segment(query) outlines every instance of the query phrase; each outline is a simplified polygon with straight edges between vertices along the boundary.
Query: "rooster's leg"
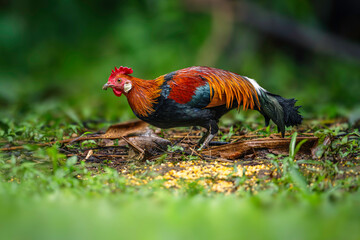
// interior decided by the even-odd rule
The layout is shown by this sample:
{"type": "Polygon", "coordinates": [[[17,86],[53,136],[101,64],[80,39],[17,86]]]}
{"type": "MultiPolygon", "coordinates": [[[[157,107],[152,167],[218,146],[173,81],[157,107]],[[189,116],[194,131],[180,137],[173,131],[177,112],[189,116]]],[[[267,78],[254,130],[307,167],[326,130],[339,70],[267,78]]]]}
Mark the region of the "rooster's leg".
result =
{"type": "Polygon", "coordinates": [[[206,127],[207,131],[208,130],[202,138],[200,139],[199,144],[200,145],[201,143],[200,149],[199,147],[198,151],[202,150],[202,149],[207,147],[211,141],[216,135],[218,131],[218,129],[217,122],[213,120],[212,119],[206,127]]]}
{"type": "Polygon", "coordinates": [[[206,138],[207,140],[208,135],[209,137],[210,131],[206,131],[205,133],[199,141],[197,145],[197,147],[200,147],[204,142],[206,138]]]}
{"type": "Polygon", "coordinates": [[[201,146],[198,150],[198,151],[202,150],[202,149],[207,147],[211,141],[216,135],[212,134],[208,134],[207,138],[205,140],[201,146]]]}

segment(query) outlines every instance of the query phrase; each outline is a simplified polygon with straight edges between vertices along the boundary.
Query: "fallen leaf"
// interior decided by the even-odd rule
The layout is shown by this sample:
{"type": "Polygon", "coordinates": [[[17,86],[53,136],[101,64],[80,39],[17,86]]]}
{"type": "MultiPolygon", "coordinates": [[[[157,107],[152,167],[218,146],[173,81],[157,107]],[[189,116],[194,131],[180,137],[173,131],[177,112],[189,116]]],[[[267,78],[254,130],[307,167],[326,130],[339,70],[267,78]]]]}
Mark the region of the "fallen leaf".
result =
{"type": "Polygon", "coordinates": [[[134,133],[141,134],[141,132],[145,132],[148,126],[149,125],[145,122],[140,120],[133,120],[135,121],[130,121],[122,123],[111,125],[104,134],[101,135],[102,138],[120,138],[120,137],[129,135],[134,133]]]}
{"type": "MultiPolygon", "coordinates": [[[[255,152],[256,149],[282,149],[288,153],[289,146],[291,139],[289,138],[278,138],[274,139],[270,138],[263,138],[261,139],[256,139],[246,140],[221,146],[213,147],[205,150],[200,153],[207,155],[219,157],[229,159],[236,159],[241,157],[246,154],[255,152]]],[[[310,152],[312,147],[317,144],[318,138],[316,137],[297,137],[297,143],[304,139],[308,140],[301,146],[300,151],[306,151],[310,152]]]]}

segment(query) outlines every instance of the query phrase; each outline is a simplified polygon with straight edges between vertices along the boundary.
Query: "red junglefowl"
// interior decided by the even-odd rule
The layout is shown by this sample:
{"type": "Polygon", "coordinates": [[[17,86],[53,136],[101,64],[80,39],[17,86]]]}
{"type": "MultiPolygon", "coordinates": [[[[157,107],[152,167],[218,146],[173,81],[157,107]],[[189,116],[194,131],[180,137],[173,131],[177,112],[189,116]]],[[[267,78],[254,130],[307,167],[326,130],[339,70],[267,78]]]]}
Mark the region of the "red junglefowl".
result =
{"type": "Polygon", "coordinates": [[[172,72],[161,76],[153,80],[144,80],[130,76],[133,72],[132,68],[123,67],[117,68],[115,67],[103,89],[112,88],[115,95],[119,97],[123,94],[127,97],[128,102],[135,115],[142,120],[160,128],[167,128],[185,126],[201,126],[208,130],[199,143],[200,149],[206,147],[218,132],[218,122],[220,117],[232,109],[236,108],[240,111],[241,105],[243,110],[252,109],[259,111],[265,118],[266,127],[271,119],[276,125],[284,138],[285,126],[294,126],[301,123],[302,117],[298,111],[299,106],[295,106],[296,100],[282,98],[281,96],[270,93],[263,88],[259,86],[255,80],[224,70],[207,67],[191,67],[172,72]]]}

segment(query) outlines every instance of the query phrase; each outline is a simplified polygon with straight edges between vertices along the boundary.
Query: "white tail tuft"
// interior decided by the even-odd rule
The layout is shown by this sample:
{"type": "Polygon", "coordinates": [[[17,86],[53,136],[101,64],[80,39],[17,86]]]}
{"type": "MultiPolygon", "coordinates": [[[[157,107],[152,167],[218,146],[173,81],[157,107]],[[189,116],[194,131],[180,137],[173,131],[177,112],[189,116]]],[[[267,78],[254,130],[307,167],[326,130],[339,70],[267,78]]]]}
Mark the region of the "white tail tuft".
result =
{"type": "Polygon", "coordinates": [[[249,78],[245,76],[242,76],[251,83],[259,94],[261,91],[266,92],[268,92],[263,88],[253,79],[249,78]]]}

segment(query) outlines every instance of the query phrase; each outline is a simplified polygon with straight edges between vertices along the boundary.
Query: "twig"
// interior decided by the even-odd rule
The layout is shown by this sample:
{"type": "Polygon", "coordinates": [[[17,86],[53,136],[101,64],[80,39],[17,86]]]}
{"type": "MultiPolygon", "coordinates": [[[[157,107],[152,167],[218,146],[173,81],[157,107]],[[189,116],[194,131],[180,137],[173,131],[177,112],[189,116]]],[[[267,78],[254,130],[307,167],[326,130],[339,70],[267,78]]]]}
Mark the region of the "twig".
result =
{"type": "MultiPolygon", "coordinates": [[[[112,154],[92,154],[92,156],[97,157],[109,157],[118,158],[122,158],[124,157],[124,155],[112,154]]],[[[67,157],[74,156],[78,156],[83,154],[66,154],[67,157]]],[[[121,159],[123,160],[125,159],[121,159]]]]}
{"type": "MultiPolygon", "coordinates": [[[[87,140],[108,139],[118,139],[121,137],[132,133],[147,126],[147,123],[144,122],[140,120],[134,120],[136,121],[131,121],[113,125],[109,127],[107,131],[103,134],[99,135],[95,135],[82,137],[83,136],[62,140],[58,141],[54,141],[46,143],[32,144],[40,147],[43,146],[50,146],[57,143],[64,144],[87,140]],[[119,132],[115,130],[120,129],[119,132]],[[127,131],[123,130],[127,128],[127,131]]],[[[19,150],[24,149],[24,145],[20,145],[22,146],[16,146],[4,148],[0,148],[0,151],[8,151],[19,150]]]]}
{"type": "Polygon", "coordinates": [[[145,153],[145,150],[142,149],[135,144],[124,137],[122,136],[121,138],[125,141],[131,146],[135,149],[140,153],[143,154],[145,153]]]}
{"type": "MultiPolygon", "coordinates": [[[[57,143],[63,144],[70,143],[77,141],[89,140],[102,139],[106,139],[104,138],[110,139],[114,139],[116,138],[111,138],[99,136],[92,136],[90,137],[79,137],[73,138],[57,141],[53,141],[46,143],[31,144],[39,147],[46,146],[50,146],[57,143]]],[[[10,147],[0,148],[0,151],[11,151],[24,149],[25,146],[23,145],[19,146],[14,146],[10,147]]]]}
{"type": "Polygon", "coordinates": [[[197,156],[203,160],[207,160],[205,158],[194,149],[190,147],[189,148],[192,152],[193,153],[197,156]]]}
{"type": "MultiPolygon", "coordinates": [[[[101,135],[99,136],[81,137],[72,138],[58,141],[54,141],[46,143],[31,144],[41,147],[44,146],[50,146],[57,143],[64,144],[69,144],[75,142],[88,140],[107,139],[117,139],[120,137],[115,137],[113,136],[109,137],[101,135]]],[[[10,147],[0,148],[0,151],[9,151],[25,149],[23,148],[26,146],[22,145],[20,146],[16,146],[10,147]]]]}

